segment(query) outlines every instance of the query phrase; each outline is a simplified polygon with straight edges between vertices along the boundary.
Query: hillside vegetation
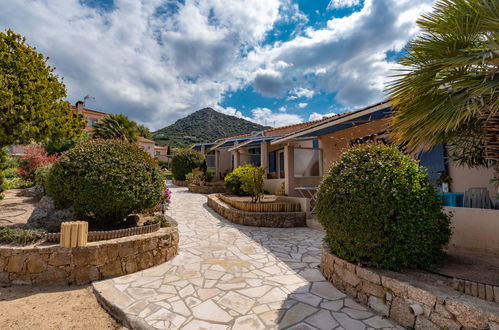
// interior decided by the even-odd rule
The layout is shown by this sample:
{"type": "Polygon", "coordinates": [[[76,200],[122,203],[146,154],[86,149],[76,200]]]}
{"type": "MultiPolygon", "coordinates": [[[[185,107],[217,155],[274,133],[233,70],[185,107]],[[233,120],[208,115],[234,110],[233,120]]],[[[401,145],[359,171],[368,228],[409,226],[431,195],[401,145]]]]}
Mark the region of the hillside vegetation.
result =
{"type": "Polygon", "coordinates": [[[270,127],[260,125],[237,117],[224,114],[216,111],[211,108],[205,108],[195,112],[184,118],[178,120],[173,124],[163,128],[153,133],[154,140],[160,145],[169,145],[173,147],[187,147],[195,143],[210,142],[220,138],[245,134],[266,129],[270,127]]]}

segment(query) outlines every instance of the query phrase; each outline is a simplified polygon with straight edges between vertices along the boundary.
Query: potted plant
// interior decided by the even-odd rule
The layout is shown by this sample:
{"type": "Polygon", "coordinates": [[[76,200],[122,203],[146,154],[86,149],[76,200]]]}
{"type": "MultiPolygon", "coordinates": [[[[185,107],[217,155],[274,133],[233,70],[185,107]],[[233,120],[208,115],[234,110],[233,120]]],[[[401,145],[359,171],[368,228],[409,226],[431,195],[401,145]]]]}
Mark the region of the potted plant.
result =
{"type": "Polygon", "coordinates": [[[452,181],[452,179],[447,173],[443,172],[442,172],[436,182],[440,186],[443,193],[448,193],[449,191],[449,185],[452,181]]]}

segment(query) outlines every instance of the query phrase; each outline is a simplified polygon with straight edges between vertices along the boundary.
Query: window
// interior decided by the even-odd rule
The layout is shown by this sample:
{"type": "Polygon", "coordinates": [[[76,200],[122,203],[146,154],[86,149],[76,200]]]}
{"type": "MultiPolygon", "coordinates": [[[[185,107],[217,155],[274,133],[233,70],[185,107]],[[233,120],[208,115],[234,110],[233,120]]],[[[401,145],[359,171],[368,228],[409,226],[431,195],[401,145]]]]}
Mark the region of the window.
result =
{"type": "Polygon", "coordinates": [[[320,158],[320,150],[316,149],[306,149],[294,148],[294,177],[303,177],[320,176],[320,168],[319,164],[320,158]]]}
{"type": "Polygon", "coordinates": [[[90,117],[85,118],[87,119],[87,127],[91,128],[95,126],[95,125],[98,121],[99,120],[95,120],[97,119],[90,117]]]}
{"type": "Polygon", "coordinates": [[[156,155],[158,156],[162,154],[161,153],[160,151],[156,151],[156,155]]]}

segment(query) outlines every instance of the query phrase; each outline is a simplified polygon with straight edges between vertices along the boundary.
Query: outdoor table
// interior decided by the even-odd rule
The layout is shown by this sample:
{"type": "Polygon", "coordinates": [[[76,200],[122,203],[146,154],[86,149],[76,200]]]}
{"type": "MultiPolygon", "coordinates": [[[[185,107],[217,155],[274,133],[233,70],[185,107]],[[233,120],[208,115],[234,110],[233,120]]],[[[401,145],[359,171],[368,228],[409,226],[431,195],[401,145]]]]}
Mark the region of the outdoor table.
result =
{"type": "Polygon", "coordinates": [[[310,211],[311,213],[315,213],[316,199],[316,193],[318,189],[318,187],[296,187],[295,190],[297,190],[302,197],[311,199],[310,200],[310,211]]]}
{"type": "Polygon", "coordinates": [[[437,193],[437,194],[443,201],[443,206],[459,207],[463,207],[464,203],[464,193],[437,193]]]}

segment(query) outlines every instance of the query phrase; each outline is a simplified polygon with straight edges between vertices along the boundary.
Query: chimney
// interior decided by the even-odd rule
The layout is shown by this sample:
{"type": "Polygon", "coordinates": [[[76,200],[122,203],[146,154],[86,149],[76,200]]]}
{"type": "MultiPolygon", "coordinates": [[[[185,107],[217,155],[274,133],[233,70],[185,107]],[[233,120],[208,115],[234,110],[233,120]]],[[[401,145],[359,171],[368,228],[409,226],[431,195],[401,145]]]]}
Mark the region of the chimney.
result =
{"type": "Polygon", "coordinates": [[[75,104],[76,109],[76,113],[79,114],[83,114],[84,112],[84,102],[82,101],[77,101],[75,104]]]}

